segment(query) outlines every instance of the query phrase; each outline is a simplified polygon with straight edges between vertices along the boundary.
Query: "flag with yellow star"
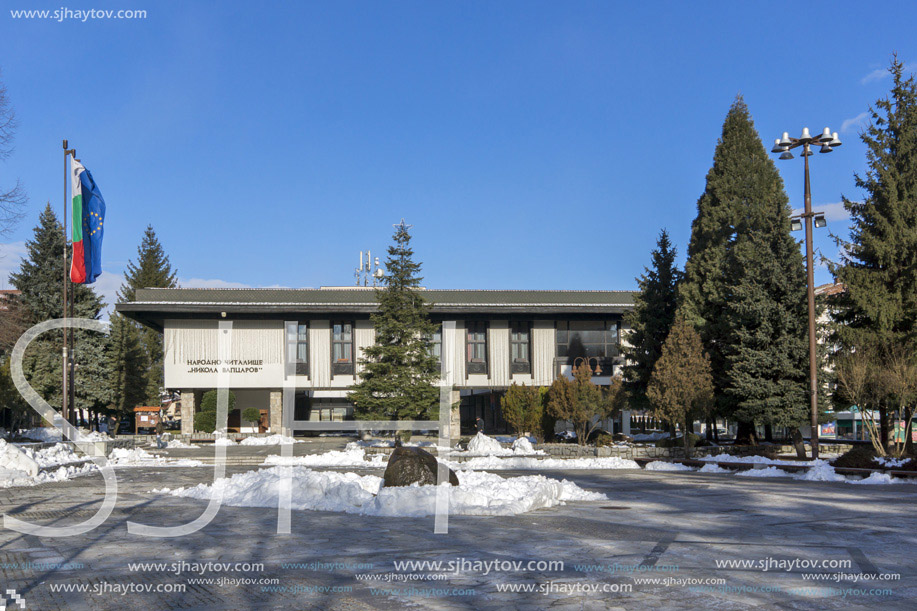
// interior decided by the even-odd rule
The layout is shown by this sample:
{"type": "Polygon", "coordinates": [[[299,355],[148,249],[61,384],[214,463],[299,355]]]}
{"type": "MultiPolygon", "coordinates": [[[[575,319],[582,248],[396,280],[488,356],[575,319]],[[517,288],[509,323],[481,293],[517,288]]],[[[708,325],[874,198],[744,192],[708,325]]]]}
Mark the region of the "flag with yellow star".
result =
{"type": "Polygon", "coordinates": [[[101,253],[104,221],[106,206],[100,191],[91,174],[77,159],[71,159],[72,197],[72,260],[70,272],[70,278],[73,283],[92,284],[102,272],[101,263],[101,253]]]}

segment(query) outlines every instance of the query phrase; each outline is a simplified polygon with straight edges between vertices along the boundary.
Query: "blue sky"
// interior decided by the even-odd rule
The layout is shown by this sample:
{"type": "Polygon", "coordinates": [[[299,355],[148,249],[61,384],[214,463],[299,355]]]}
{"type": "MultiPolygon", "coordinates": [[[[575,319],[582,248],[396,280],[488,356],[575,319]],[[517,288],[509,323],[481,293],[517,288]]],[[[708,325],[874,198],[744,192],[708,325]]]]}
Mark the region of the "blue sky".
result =
{"type": "MultiPolygon", "coordinates": [[[[19,177],[31,198],[27,217],[3,245],[0,274],[18,266],[19,255],[46,201],[62,210],[62,139],[67,137],[98,182],[108,204],[101,290],[110,298],[148,223],[154,226],[186,286],[311,286],[351,284],[360,249],[382,255],[400,218],[414,225],[414,246],[430,288],[633,289],[661,227],[667,227],[684,258],[692,221],[726,111],[738,93],[743,94],[766,145],[783,131],[836,129],[846,144],[831,155],[813,157],[812,185],[815,207],[828,209],[831,230],[847,235],[847,224],[837,207],[841,194],[856,198],[853,173],[865,171],[865,150],[857,136],[868,106],[889,90],[885,69],[894,50],[906,62],[917,61],[917,4],[902,2],[871,8],[852,2],[286,2],[97,2],[75,4],[9,0],[0,14],[0,70],[19,121],[15,154],[0,166],[0,187],[19,177]],[[8,9],[145,9],[146,20],[13,20],[8,9]]],[[[803,165],[798,159],[778,163],[793,206],[801,206],[803,165]]],[[[829,257],[836,252],[823,229],[815,244],[829,257]]],[[[829,281],[827,271],[818,269],[817,282],[829,281]]]]}

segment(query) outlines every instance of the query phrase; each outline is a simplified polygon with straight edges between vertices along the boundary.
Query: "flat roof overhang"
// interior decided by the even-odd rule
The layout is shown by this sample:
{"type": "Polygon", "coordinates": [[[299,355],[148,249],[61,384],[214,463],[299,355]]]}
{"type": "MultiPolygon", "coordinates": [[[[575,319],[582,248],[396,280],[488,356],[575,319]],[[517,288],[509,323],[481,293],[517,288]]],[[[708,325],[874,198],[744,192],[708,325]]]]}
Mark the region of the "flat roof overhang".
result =
{"type": "MultiPolygon", "coordinates": [[[[224,311],[228,317],[246,319],[283,319],[293,315],[323,315],[331,318],[349,315],[370,315],[377,310],[376,304],[358,303],[231,303],[203,302],[199,303],[177,302],[128,302],[115,305],[115,311],[129,318],[154,329],[162,331],[165,319],[222,319],[224,311]]],[[[493,304],[459,304],[437,303],[430,308],[431,315],[438,317],[452,315],[497,317],[502,316],[533,316],[537,318],[547,318],[560,315],[619,315],[632,309],[631,304],[559,304],[555,303],[493,304]]]]}

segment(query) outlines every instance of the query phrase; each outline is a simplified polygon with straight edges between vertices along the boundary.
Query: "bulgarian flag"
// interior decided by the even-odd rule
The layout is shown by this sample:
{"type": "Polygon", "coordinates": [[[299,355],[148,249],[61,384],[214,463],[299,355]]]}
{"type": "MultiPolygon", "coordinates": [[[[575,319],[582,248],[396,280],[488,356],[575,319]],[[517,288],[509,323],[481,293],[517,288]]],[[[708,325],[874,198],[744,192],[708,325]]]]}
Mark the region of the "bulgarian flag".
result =
{"type": "Polygon", "coordinates": [[[71,158],[72,198],[72,259],[70,278],[74,284],[92,284],[101,273],[101,252],[103,233],[103,225],[106,206],[103,198],[89,171],[82,166],[76,159],[71,158]]]}

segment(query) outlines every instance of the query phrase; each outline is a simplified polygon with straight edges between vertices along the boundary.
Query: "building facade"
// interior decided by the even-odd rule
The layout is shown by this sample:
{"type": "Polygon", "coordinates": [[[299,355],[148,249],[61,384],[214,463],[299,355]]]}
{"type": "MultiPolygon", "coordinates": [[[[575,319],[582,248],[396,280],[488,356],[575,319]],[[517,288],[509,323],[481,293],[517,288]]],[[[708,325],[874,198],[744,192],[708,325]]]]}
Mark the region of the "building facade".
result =
{"type": "MultiPolygon", "coordinates": [[[[290,423],[353,419],[353,408],[346,395],[359,378],[363,351],[375,341],[371,315],[377,307],[373,288],[341,287],[316,289],[137,289],[134,301],[116,304],[116,311],[163,333],[165,388],[181,392],[182,434],[193,433],[193,414],[205,391],[216,388],[221,371],[236,397],[234,414],[230,414],[230,430],[237,424],[240,410],[257,407],[269,432],[282,432],[290,423]],[[232,339],[228,359],[218,358],[219,322],[232,321],[232,339]],[[283,389],[294,389],[295,399],[284,406],[283,389]]],[[[433,338],[434,352],[440,356],[444,345],[453,347],[451,385],[453,431],[473,429],[479,418],[487,431],[502,432],[505,428],[500,409],[500,397],[512,383],[547,387],[560,375],[570,375],[574,366],[585,360],[595,370],[594,382],[607,385],[624,363],[620,351],[624,313],[633,307],[634,293],[625,291],[422,290],[435,323],[449,322],[433,338]],[[453,329],[450,336],[443,338],[443,329],[453,329]]]]}

